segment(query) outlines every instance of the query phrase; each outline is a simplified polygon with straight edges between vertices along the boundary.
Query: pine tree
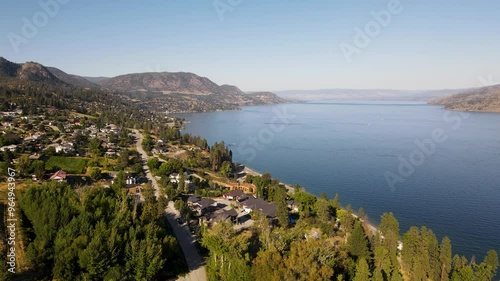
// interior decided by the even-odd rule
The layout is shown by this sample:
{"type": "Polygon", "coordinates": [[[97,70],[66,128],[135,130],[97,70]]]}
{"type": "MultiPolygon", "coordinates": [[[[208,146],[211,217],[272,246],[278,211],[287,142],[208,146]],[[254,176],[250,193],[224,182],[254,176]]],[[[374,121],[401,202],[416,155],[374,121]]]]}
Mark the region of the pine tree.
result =
{"type": "Polygon", "coordinates": [[[359,259],[367,259],[370,255],[368,241],[365,234],[364,230],[360,222],[357,221],[351,234],[348,239],[347,243],[347,247],[351,255],[355,256],[359,259]]]}
{"type": "Polygon", "coordinates": [[[452,260],[452,255],[451,242],[449,238],[445,236],[442,240],[440,248],[440,254],[439,258],[441,265],[441,281],[448,281],[451,270],[452,260]]]}
{"type": "Polygon", "coordinates": [[[370,277],[371,276],[368,264],[365,258],[359,258],[356,267],[356,272],[353,281],[369,281],[371,280],[370,277]]]}

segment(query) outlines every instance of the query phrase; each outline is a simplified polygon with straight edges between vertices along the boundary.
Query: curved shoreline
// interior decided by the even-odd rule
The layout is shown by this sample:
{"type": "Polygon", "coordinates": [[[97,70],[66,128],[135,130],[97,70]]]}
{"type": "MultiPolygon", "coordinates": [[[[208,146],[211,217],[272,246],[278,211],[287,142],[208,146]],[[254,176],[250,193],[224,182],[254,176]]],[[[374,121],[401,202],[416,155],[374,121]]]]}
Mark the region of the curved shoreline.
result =
{"type": "MultiPolygon", "coordinates": [[[[243,171],[244,173],[249,174],[255,176],[262,176],[263,174],[243,164],[239,163],[236,164],[244,166],[243,171]]],[[[381,233],[381,232],[377,226],[368,221],[366,224],[370,230],[372,234],[381,233]]],[[[295,190],[294,187],[289,184],[284,183],[280,181],[281,184],[285,184],[284,185],[287,190],[287,193],[294,194],[295,190]]],[[[305,191],[307,192],[306,188],[305,188],[301,186],[301,190],[305,191]]],[[[354,217],[358,218],[357,214],[353,213],[354,217]]],[[[364,220],[360,219],[364,224],[364,220]]],[[[317,198],[318,198],[316,195],[312,194],[313,195],[317,198]]],[[[400,241],[401,245],[403,244],[400,241]]],[[[341,209],[343,209],[342,206],[341,209]]]]}

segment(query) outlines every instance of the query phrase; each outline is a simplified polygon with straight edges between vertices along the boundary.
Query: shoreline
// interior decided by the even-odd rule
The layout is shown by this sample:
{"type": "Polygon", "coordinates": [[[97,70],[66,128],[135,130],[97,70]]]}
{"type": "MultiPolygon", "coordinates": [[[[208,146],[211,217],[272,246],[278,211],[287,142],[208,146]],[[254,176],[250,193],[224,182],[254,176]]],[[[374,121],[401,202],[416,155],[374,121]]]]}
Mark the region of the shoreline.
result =
{"type": "MultiPolygon", "coordinates": [[[[242,171],[243,173],[248,174],[255,176],[262,176],[263,174],[251,168],[246,165],[240,163],[236,163],[239,165],[237,166],[242,166],[244,167],[242,171]]],[[[283,184],[287,190],[287,193],[295,194],[295,188],[291,185],[280,181],[280,184],[283,184]]],[[[305,189],[301,187],[302,190],[306,190],[305,189]]]]}
{"type": "MultiPolygon", "coordinates": [[[[249,174],[255,176],[262,176],[263,174],[245,165],[237,162],[238,166],[242,166],[244,167],[242,171],[244,173],[249,174]]],[[[381,235],[381,232],[378,227],[379,226],[375,226],[371,221],[370,223],[369,219],[366,223],[364,220],[360,219],[362,223],[367,225],[371,233],[374,234],[380,233],[381,235]]],[[[280,184],[284,184],[286,189],[287,189],[287,193],[294,194],[295,190],[290,184],[287,184],[280,181],[280,184]]],[[[307,192],[306,188],[305,188],[301,186],[301,190],[307,192]]],[[[357,214],[353,213],[354,218],[358,218],[357,214]]],[[[317,198],[318,198],[316,195],[312,194],[313,195],[317,198]]],[[[345,208],[339,207],[343,210],[345,208]]],[[[399,242],[402,244],[400,240],[399,242]]]]}

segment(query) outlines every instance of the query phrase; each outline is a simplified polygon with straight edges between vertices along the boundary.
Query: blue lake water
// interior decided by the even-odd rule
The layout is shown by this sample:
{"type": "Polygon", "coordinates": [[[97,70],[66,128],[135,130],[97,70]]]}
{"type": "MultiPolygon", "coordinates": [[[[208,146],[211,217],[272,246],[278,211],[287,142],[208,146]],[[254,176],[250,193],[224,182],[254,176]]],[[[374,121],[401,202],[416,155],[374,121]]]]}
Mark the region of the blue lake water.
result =
{"type": "Polygon", "coordinates": [[[488,113],[464,113],[445,111],[439,107],[416,103],[358,102],[340,102],[326,101],[282,105],[245,107],[238,111],[178,114],[190,121],[185,131],[206,138],[210,143],[223,140],[232,147],[234,160],[261,172],[270,172],[272,176],[290,184],[299,184],[315,195],[325,192],[331,199],[337,192],[344,206],[350,203],[355,210],[362,206],[374,224],[378,224],[381,213],[392,211],[399,221],[402,233],[413,225],[425,225],[436,233],[440,240],[445,234],[452,240],[453,252],[470,257],[474,255],[481,260],[487,250],[493,248],[500,253],[500,114],[488,113]]]}

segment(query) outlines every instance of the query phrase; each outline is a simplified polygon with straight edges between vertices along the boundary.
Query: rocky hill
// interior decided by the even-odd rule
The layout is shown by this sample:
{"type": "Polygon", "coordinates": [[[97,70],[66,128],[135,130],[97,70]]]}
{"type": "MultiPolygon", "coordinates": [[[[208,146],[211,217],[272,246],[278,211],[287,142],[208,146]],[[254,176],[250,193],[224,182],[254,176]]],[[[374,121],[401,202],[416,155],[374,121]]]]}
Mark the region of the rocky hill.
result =
{"type": "Polygon", "coordinates": [[[3,83],[10,84],[36,83],[40,82],[55,85],[65,83],[59,79],[54,75],[45,67],[38,63],[32,62],[28,62],[21,64],[14,63],[9,61],[2,57],[0,57],[0,78],[3,83]]]}
{"type": "Polygon", "coordinates": [[[500,85],[495,85],[466,91],[462,93],[435,100],[430,103],[432,104],[439,105],[443,105],[445,109],[451,110],[464,111],[496,112],[500,112],[500,85]]]}
{"type": "Polygon", "coordinates": [[[283,98],[271,92],[251,92],[246,95],[253,99],[256,103],[261,102],[261,104],[274,104],[283,103],[283,98]]]}
{"type": "Polygon", "coordinates": [[[22,88],[29,84],[41,84],[45,87],[67,87],[77,89],[96,89],[118,95],[148,110],[174,112],[197,111],[207,111],[236,109],[241,106],[283,103],[287,101],[272,93],[246,94],[237,87],[230,85],[218,85],[207,78],[186,72],[159,72],[139,73],[122,75],[110,78],[100,77],[91,77],[87,78],[73,74],[69,74],[55,67],[46,67],[38,63],[30,62],[20,64],[11,62],[0,56],[0,86],[14,86],[22,88]]]}
{"type": "Polygon", "coordinates": [[[246,94],[237,87],[230,85],[218,85],[206,77],[202,77],[192,73],[184,72],[151,72],[149,73],[140,73],[123,75],[107,79],[100,82],[101,87],[113,91],[126,93],[133,98],[142,103],[157,110],[173,112],[184,111],[205,111],[231,109],[235,109],[241,106],[284,103],[287,100],[269,92],[265,94],[246,94]]]}

